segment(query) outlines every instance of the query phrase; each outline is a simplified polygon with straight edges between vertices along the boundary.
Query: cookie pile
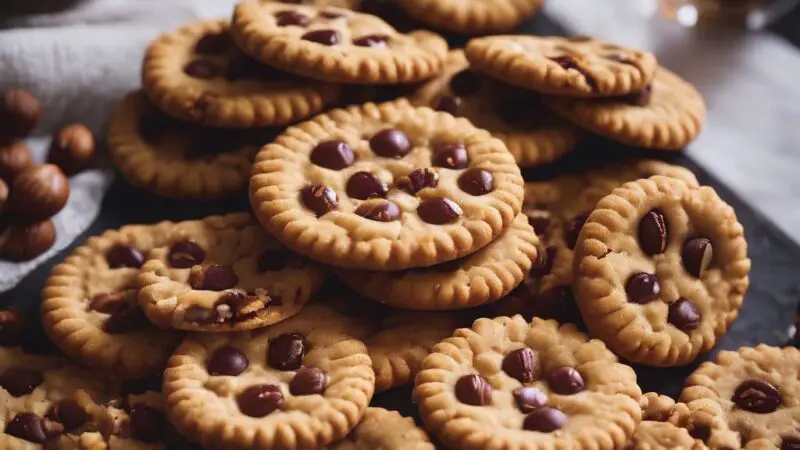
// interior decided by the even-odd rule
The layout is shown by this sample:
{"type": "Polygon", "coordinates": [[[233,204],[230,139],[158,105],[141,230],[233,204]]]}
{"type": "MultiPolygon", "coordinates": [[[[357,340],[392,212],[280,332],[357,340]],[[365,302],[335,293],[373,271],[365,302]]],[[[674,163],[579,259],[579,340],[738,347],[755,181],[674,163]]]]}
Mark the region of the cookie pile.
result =
{"type": "MultiPolygon", "coordinates": [[[[248,191],[251,210],[187,221],[125,226],[90,238],[54,267],[42,291],[43,329],[68,358],[36,356],[20,348],[26,328],[15,312],[0,313],[0,448],[117,449],[488,449],[797,448],[795,383],[800,351],[762,346],[721,353],[716,363],[705,363],[689,378],[680,402],[640,390],[634,370],[619,359],[657,367],[686,365],[711,349],[736,318],[749,282],[746,242],[733,210],[686,169],[646,158],[526,183],[520,169],[548,164],[573,151],[585,134],[594,133],[639,147],[680,150],[699,134],[706,110],[696,89],[659,65],[652,54],[589,38],[495,36],[473,39],[464,50],[449,50],[444,39],[428,31],[401,32],[369,12],[368,4],[290,4],[248,0],[237,5],[231,20],[196,21],[158,38],[149,46],[142,68],[143,90],[126,94],[111,119],[107,136],[112,157],[127,181],[157,195],[205,200],[248,191]],[[411,384],[420,422],[375,406],[375,393],[411,384]]],[[[540,1],[402,2],[393,5],[430,24],[462,32],[505,31],[540,1]]]]}

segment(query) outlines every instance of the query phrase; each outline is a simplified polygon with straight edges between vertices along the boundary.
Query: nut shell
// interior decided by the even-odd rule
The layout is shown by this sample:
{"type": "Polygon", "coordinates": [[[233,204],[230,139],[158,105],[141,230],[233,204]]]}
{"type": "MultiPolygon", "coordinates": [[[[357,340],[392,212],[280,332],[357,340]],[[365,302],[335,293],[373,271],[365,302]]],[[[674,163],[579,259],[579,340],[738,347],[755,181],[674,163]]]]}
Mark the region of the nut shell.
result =
{"type": "Polygon", "coordinates": [[[9,211],[17,221],[30,222],[41,220],[51,217],[60,211],[68,201],[70,191],[68,180],[62,171],[57,166],[50,164],[44,164],[27,169],[16,177],[11,187],[11,192],[8,203],[9,211]]]}
{"type": "Polygon", "coordinates": [[[56,232],[54,224],[49,218],[43,221],[32,223],[12,223],[0,233],[0,258],[6,259],[11,261],[18,262],[30,260],[42,254],[52,247],[55,241],[56,236],[56,232]]]}
{"type": "Polygon", "coordinates": [[[60,167],[68,177],[85,169],[90,165],[95,154],[95,139],[91,130],[82,124],[72,124],[61,129],[55,136],[50,147],[47,161],[60,167]]]}
{"type": "Polygon", "coordinates": [[[0,178],[10,184],[17,175],[26,169],[35,165],[33,158],[27,145],[21,141],[17,141],[4,145],[0,143],[0,178]]]}
{"type": "Polygon", "coordinates": [[[14,89],[0,94],[0,125],[0,141],[8,141],[26,137],[38,123],[42,115],[42,105],[33,95],[22,89],[14,89]]]}

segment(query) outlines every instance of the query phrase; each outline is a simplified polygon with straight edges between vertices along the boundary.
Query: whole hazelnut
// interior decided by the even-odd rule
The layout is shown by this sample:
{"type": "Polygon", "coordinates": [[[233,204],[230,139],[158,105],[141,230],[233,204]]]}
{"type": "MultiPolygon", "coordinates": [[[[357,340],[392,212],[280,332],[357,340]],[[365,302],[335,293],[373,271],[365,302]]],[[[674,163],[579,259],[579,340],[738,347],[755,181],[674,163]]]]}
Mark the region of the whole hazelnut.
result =
{"type": "Polygon", "coordinates": [[[0,235],[0,258],[2,258],[17,262],[30,260],[42,254],[52,247],[55,241],[56,233],[54,223],[49,218],[43,221],[32,223],[12,223],[5,228],[0,235]]]}
{"type": "Polygon", "coordinates": [[[0,180],[0,213],[2,213],[4,206],[8,199],[9,192],[7,184],[1,179],[0,180]]]}
{"type": "Polygon", "coordinates": [[[22,138],[27,136],[38,123],[42,115],[42,107],[39,101],[30,93],[22,89],[14,89],[0,94],[0,135],[0,141],[4,141],[22,138]]]}
{"type": "Polygon", "coordinates": [[[0,144],[0,177],[10,184],[19,173],[35,164],[29,149],[27,145],[21,141],[12,142],[7,145],[0,144]]]}
{"type": "Polygon", "coordinates": [[[61,129],[55,136],[51,144],[48,155],[47,162],[54,164],[60,167],[68,177],[83,170],[89,166],[95,154],[95,141],[93,133],[85,126],[81,124],[72,124],[61,129]]]}
{"type": "Polygon", "coordinates": [[[15,179],[11,187],[11,193],[7,202],[8,212],[14,215],[15,219],[22,221],[34,221],[41,220],[51,217],[60,211],[67,202],[70,192],[68,180],[64,174],[57,166],[50,164],[45,164],[32,167],[21,172],[15,179]]]}

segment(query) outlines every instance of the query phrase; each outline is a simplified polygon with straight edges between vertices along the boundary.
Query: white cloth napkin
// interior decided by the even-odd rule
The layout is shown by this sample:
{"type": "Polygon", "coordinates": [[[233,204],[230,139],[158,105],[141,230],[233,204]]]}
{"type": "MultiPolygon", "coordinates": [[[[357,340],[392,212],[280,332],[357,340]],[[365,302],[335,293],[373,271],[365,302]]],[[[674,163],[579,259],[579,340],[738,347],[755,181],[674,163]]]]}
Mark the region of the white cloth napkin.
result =
{"type": "MultiPolygon", "coordinates": [[[[87,0],[74,5],[64,12],[30,16],[14,16],[3,10],[9,5],[0,6],[0,91],[20,87],[27,89],[43,102],[45,114],[43,121],[27,141],[39,162],[45,158],[52,134],[61,126],[70,123],[84,123],[97,134],[98,143],[102,143],[104,126],[109,113],[119,98],[127,91],[138,88],[141,62],[146,45],[161,32],[170,30],[189,20],[200,18],[228,17],[236,0],[87,0]]],[[[20,264],[0,261],[0,293],[10,289],[39,264],[70,244],[97,216],[102,199],[112,180],[112,172],[108,167],[81,173],[70,179],[71,191],[68,205],[54,218],[58,237],[53,248],[35,260],[20,264]]],[[[100,152],[104,154],[105,148],[101,145],[100,152]]]]}

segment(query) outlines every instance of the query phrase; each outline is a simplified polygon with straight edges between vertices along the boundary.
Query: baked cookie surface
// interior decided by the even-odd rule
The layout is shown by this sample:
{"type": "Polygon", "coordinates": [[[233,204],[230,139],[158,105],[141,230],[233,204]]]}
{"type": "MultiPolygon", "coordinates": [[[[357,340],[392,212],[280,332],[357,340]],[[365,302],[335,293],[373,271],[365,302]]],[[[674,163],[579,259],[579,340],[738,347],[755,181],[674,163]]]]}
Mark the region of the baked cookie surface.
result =
{"type": "Polygon", "coordinates": [[[425,431],[417,426],[411,418],[401,416],[398,412],[375,407],[367,408],[361,421],[348,437],[329,446],[329,450],[434,450],[434,446],[430,441],[425,431]]]}
{"type": "Polygon", "coordinates": [[[436,28],[471,35],[475,35],[508,32],[514,28],[541,8],[544,0],[449,0],[445,1],[425,0],[398,0],[398,5],[412,18],[436,28]]]}
{"type": "Polygon", "coordinates": [[[465,256],[490,243],[509,227],[520,210],[522,198],[522,178],[512,156],[501,142],[468,122],[428,108],[414,107],[404,101],[336,110],[290,128],[273,143],[266,146],[257,155],[250,186],[250,200],[257,217],[269,231],[294,251],[338,267],[375,270],[395,270],[428,266],[465,256]]]}

